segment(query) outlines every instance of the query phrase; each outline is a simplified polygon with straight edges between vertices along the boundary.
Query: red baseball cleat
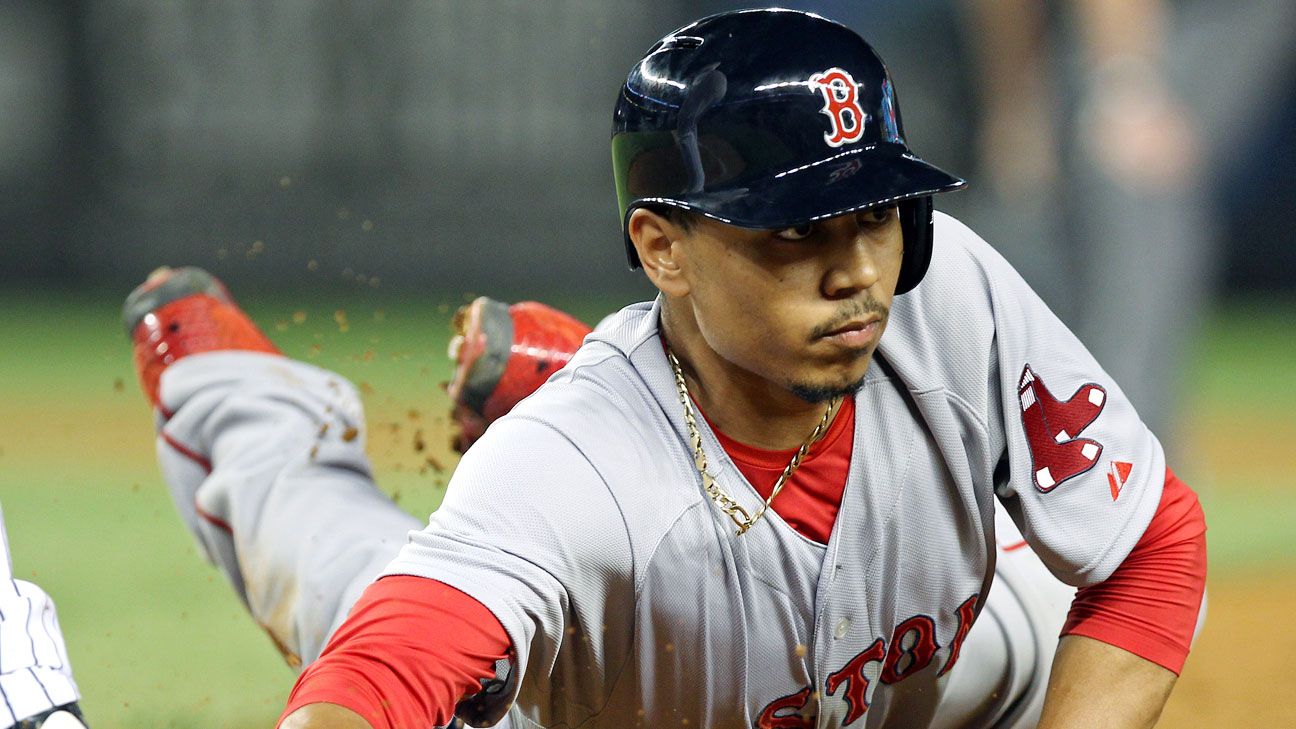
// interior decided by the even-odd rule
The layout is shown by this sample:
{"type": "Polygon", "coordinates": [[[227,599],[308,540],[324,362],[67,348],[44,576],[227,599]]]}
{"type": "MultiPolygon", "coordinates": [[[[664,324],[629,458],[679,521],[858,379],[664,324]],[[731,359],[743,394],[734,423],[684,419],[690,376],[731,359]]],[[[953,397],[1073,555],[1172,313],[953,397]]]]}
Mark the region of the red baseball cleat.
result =
{"type": "Polygon", "coordinates": [[[490,423],[502,416],[535,390],[570,360],[591,328],[566,313],[537,302],[523,302],[509,305],[482,296],[456,311],[452,324],[455,332],[448,354],[456,364],[448,390],[453,404],[452,416],[461,429],[454,441],[454,448],[461,453],[480,437],[490,423]]]}
{"type": "Polygon", "coordinates": [[[224,285],[205,270],[193,267],[170,268],[163,267],[156,270],[128,296],[123,307],[123,322],[133,342],[135,366],[143,391],[152,405],[159,408],[158,391],[160,376],[167,366],[188,355],[219,350],[245,350],[279,354],[279,351],[235,303],[224,285]]]}

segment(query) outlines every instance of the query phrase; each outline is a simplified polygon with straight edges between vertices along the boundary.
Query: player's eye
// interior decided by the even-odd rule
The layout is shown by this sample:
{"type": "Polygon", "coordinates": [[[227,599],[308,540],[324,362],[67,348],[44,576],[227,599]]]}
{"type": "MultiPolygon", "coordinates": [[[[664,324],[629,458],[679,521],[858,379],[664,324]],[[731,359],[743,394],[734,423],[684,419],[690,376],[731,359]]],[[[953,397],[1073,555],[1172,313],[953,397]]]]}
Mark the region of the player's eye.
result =
{"type": "Polygon", "coordinates": [[[890,221],[892,217],[898,214],[898,210],[896,206],[873,208],[861,211],[857,214],[859,222],[869,225],[879,225],[884,224],[890,221]]]}
{"type": "Polygon", "coordinates": [[[814,233],[814,223],[803,223],[803,224],[782,229],[774,233],[775,237],[785,240],[796,241],[805,239],[814,233]]]}

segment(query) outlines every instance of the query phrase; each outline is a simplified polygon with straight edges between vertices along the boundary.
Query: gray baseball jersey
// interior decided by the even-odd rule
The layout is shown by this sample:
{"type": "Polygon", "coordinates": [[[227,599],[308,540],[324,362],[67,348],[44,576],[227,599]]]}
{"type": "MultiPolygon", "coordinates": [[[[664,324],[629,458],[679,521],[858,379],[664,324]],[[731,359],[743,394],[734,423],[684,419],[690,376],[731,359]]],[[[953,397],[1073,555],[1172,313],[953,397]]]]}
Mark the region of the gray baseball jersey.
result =
{"type": "MultiPolygon", "coordinates": [[[[994,573],[994,497],[998,496],[1051,572],[1074,586],[1106,579],[1137,541],[1158,505],[1165,466],[1161,449],[1113,382],[1007,264],[984,242],[952,218],[938,215],[932,268],[918,290],[897,299],[877,355],[856,398],[855,444],[841,506],[827,546],[808,541],[776,516],[739,537],[701,489],[671,373],[660,342],[657,305],[632,305],[591,336],[564,370],[490,429],[464,458],[428,528],[414,535],[385,573],[419,575],[443,581],[475,597],[497,616],[512,639],[517,660],[504,685],[492,685],[464,708],[466,719],[491,724],[515,701],[529,720],[543,726],[607,725],[796,726],[797,715],[818,715],[816,726],[927,726],[994,573]]],[[[702,422],[704,448],[720,486],[751,510],[762,502],[702,422]]]]}
{"type": "MultiPolygon", "coordinates": [[[[488,606],[508,632],[516,655],[458,713],[474,725],[787,727],[1008,725],[1038,698],[1066,600],[1029,549],[995,557],[995,515],[1009,515],[1054,575],[1076,586],[1101,581],[1125,558],[1157,507],[1164,470],[1161,448],[1097,364],[998,255],[957,221],[937,215],[934,260],[921,286],[895,301],[881,346],[856,398],[855,444],[840,511],[828,545],[808,541],[773,513],[741,538],[703,492],[659,336],[656,305],[635,305],[608,319],[562,372],[490,429],[461,462],[441,507],[422,530],[370,482],[359,397],[341,377],[306,364],[258,353],[226,352],[190,356],[169,367],[161,381],[161,399],[174,416],[160,421],[159,458],[179,508],[199,540],[291,660],[312,660],[363,588],[379,572],[422,575],[451,584],[488,606]]],[[[751,510],[761,501],[701,421],[708,461],[721,487],[751,510]]]]}

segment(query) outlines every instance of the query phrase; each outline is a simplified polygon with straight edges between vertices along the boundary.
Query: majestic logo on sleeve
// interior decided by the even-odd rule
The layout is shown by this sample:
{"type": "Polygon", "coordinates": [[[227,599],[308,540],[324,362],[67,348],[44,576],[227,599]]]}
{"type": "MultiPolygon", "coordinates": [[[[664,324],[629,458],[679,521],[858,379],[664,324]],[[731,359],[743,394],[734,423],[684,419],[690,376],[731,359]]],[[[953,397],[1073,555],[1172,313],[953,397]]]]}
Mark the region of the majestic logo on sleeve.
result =
{"type": "Polygon", "coordinates": [[[858,100],[858,85],[848,71],[835,67],[812,75],[808,83],[821,94],[824,100],[824,106],[820,111],[828,116],[831,124],[831,131],[824,134],[825,142],[832,147],[839,147],[845,144],[857,142],[862,138],[868,116],[861,107],[858,100]]]}
{"type": "Polygon", "coordinates": [[[1133,468],[1133,464],[1128,462],[1116,461],[1112,461],[1109,465],[1109,469],[1107,477],[1109,483],[1112,500],[1116,501],[1125,485],[1133,468]]]}
{"type": "Polygon", "coordinates": [[[1103,450],[1103,445],[1092,439],[1079,437],[1080,433],[1098,417],[1106,402],[1106,390],[1098,384],[1089,383],[1082,386],[1066,401],[1058,401],[1027,363],[1019,381],[1019,398],[1024,429],[1033,463],[1033,478],[1038,491],[1048,492],[1060,484],[1092,468],[1103,450]]]}

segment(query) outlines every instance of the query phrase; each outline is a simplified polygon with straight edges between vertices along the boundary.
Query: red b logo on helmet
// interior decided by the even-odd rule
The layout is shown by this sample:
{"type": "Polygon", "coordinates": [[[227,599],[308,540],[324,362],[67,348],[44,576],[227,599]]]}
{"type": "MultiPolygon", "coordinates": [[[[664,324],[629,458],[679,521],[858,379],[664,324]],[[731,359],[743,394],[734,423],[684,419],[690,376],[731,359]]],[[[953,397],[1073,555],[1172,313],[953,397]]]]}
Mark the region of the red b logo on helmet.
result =
{"type": "Polygon", "coordinates": [[[824,107],[820,110],[830,118],[831,131],[824,134],[825,141],[829,146],[836,147],[859,141],[863,135],[864,129],[868,116],[861,108],[858,101],[858,86],[852,76],[845,70],[835,67],[811,76],[808,83],[824,97],[824,107]]]}

